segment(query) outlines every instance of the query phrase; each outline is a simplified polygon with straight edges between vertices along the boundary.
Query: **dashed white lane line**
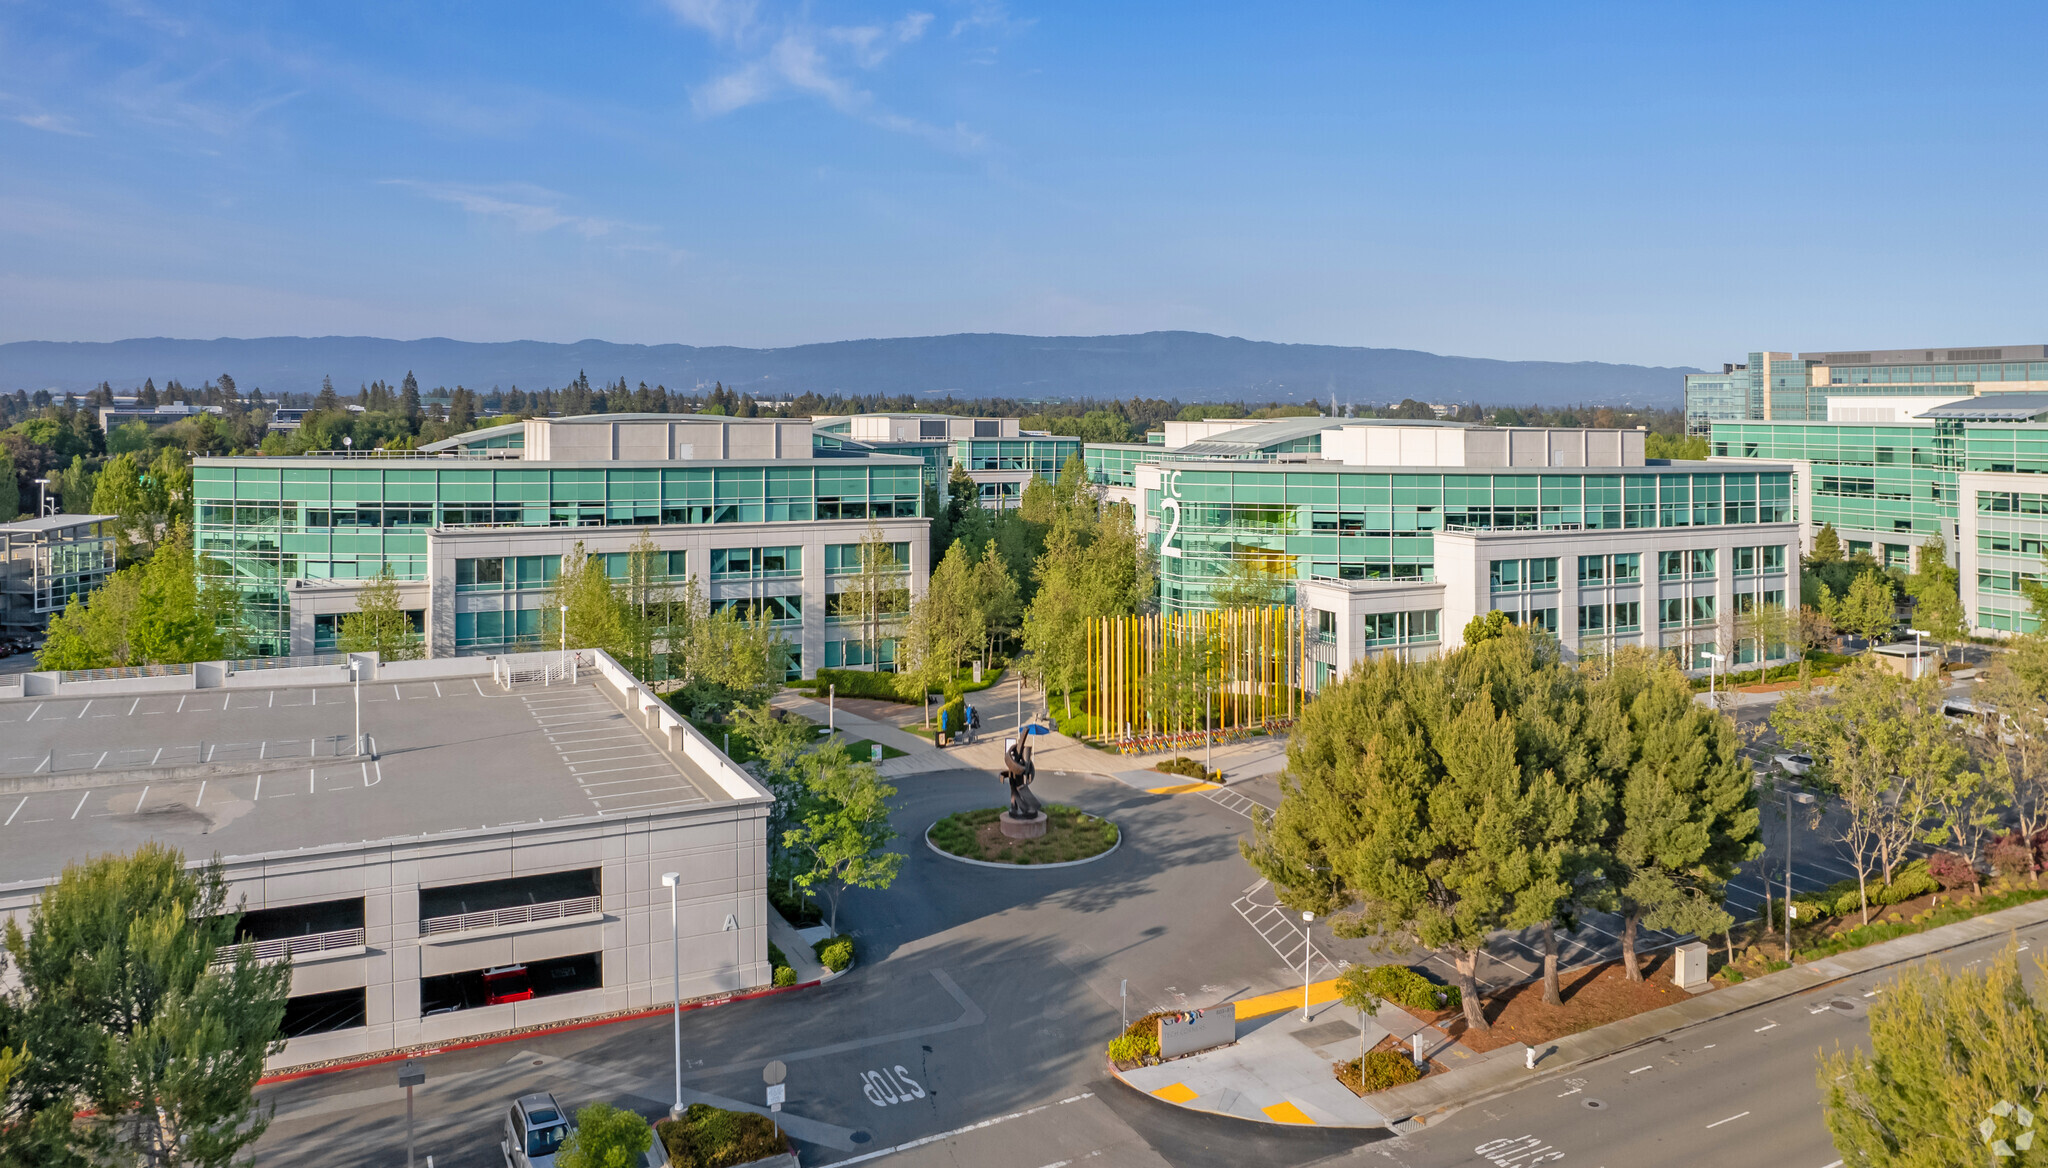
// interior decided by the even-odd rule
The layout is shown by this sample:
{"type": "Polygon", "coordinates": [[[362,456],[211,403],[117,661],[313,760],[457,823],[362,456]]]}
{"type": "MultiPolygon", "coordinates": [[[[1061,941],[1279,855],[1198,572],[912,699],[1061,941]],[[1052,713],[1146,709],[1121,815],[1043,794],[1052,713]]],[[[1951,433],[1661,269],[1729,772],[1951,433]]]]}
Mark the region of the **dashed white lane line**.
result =
{"type": "Polygon", "coordinates": [[[1771,1022],[1764,1026],[1756,1028],[1754,1032],[1760,1033],[1768,1030],[1777,1027],[1779,1023],[1771,1022]]]}
{"type": "Polygon", "coordinates": [[[1720,1126],[1726,1123],[1745,1117],[1752,1112],[1745,1111],[1736,1115],[1705,1125],[1709,1129],[1720,1126]]]}
{"type": "Polygon", "coordinates": [[[1640,1067],[1628,1072],[1630,1075],[1653,1069],[1654,1064],[1651,1064],[1640,1067]]]}

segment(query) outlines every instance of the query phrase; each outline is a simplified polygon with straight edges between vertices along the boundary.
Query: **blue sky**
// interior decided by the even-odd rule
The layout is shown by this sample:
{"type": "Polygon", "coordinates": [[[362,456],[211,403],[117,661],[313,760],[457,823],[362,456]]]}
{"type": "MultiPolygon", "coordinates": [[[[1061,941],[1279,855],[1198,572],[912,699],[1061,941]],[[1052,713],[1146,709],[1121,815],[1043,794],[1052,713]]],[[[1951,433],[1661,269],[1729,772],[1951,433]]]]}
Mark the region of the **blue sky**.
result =
{"type": "Polygon", "coordinates": [[[0,0],[0,340],[322,334],[760,345],[966,331],[1085,334],[1185,328],[1271,340],[1417,348],[1474,356],[1709,365],[1763,346],[1798,349],[2042,341],[2044,8],[1953,5],[1192,5],[672,0],[544,4],[156,4],[0,0]]]}

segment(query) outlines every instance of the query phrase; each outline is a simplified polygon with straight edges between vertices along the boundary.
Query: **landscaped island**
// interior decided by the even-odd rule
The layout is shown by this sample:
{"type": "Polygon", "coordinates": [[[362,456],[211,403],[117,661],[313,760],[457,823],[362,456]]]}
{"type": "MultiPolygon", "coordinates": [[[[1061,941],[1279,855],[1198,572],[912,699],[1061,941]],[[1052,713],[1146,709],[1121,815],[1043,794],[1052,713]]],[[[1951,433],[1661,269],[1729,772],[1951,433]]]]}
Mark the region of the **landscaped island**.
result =
{"type": "Polygon", "coordinates": [[[1014,839],[1004,835],[999,824],[1004,808],[988,808],[956,813],[939,820],[926,834],[933,847],[953,856],[978,862],[1029,865],[1076,862],[1101,856],[1115,847],[1121,835],[1116,824],[1060,803],[1045,806],[1046,833],[1033,839],[1014,839]]]}

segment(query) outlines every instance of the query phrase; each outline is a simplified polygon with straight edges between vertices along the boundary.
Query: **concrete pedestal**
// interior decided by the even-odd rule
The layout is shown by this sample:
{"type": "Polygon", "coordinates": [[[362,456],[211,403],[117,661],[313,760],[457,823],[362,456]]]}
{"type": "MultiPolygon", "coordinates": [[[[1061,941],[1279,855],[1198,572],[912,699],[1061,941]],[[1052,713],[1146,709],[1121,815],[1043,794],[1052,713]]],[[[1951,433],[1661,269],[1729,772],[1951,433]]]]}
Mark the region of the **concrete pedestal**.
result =
{"type": "Polygon", "coordinates": [[[1032,839],[1044,836],[1047,829],[1047,818],[1042,814],[1030,820],[1020,819],[1005,811],[1000,820],[1000,827],[1003,834],[1007,837],[1015,839],[1032,839]]]}

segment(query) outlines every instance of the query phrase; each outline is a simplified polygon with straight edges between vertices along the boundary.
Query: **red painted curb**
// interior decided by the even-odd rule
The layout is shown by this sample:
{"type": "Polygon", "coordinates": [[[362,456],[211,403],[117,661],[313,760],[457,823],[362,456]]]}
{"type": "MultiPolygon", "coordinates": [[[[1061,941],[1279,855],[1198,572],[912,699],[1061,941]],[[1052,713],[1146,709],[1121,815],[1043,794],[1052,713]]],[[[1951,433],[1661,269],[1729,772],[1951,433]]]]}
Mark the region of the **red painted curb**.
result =
{"type": "MultiPolygon", "coordinates": [[[[447,1044],[427,1050],[372,1056],[320,1068],[263,1076],[255,1085],[260,1087],[442,1053],[471,1049],[644,1019],[674,1012],[674,1006],[647,1009],[630,1014],[587,1021],[567,1023],[505,1035],[447,1044]]],[[[791,992],[820,985],[826,979],[822,978],[790,986],[771,987],[718,999],[684,1004],[681,1009],[686,1012],[791,992]]]]}

